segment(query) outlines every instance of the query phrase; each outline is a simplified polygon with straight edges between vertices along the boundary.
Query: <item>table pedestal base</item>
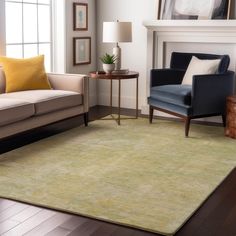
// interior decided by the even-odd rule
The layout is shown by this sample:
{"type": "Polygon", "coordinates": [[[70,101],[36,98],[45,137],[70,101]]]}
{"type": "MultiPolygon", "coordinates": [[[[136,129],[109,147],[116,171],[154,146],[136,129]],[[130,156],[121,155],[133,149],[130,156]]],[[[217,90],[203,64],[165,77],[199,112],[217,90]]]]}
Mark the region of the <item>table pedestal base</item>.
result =
{"type": "Polygon", "coordinates": [[[138,89],[139,91],[138,85],[138,81],[139,73],[135,72],[129,72],[125,74],[116,74],[110,73],[112,74],[107,74],[100,72],[91,72],[90,74],[91,78],[98,79],[98,80],[101,79],[110,80],[110,112],[111,118],[104,118],[107,120],[114,120],[116,121],[118,125],[120,125],[120,121],[124,119],[137,119],[138,117],[138,89]],[[136,79],[136,116],[134,117],[122,117],[121,119],[121,82],[122,80],[126,80],[129,79],[136,79]],[[116,118],[113,113],[113,102],[112,104],[113,96],[113,80],[119,81],[118,82],[118,117],[116,118]]]}

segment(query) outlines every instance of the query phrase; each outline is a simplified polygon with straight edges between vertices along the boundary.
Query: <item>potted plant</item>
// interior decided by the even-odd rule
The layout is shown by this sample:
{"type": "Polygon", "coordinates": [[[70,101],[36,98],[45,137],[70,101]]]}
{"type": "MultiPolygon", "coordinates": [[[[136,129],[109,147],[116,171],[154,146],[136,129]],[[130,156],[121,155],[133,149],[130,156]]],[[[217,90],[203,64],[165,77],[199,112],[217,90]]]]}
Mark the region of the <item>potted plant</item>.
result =
{"type": "Polygon", "coordinates": [[[115,65],[116,57],[115,55],[111,55],[107,53],[100,58],[100,59],[103,63],[103,70],[108,74],[109,74],[115,69],[115,65]]]}

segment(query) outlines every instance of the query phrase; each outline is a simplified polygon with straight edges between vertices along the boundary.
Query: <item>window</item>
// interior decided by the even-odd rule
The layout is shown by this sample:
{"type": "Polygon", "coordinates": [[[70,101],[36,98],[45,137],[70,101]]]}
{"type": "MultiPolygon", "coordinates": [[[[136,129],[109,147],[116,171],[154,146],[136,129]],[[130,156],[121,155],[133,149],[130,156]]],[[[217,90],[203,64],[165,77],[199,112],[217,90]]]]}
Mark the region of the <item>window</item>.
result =
{"type": "Polygon", "coordinates": [[[45,66],[47,71],[51,71],[52,63],[51,53],[52,49],[51,30],[51,0],[5,0],[6,20],[6,55],[10,57],[25,58],[35,56],[41,54],[45,54],[45,66]]]}

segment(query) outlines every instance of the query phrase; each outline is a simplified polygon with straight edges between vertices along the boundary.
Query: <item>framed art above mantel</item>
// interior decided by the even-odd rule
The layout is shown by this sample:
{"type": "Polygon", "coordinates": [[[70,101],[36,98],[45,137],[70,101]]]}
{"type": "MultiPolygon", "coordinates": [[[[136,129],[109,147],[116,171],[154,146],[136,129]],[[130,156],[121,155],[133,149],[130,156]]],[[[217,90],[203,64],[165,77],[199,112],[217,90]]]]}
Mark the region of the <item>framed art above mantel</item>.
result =
{"type": "Polygon", "coordinates": [[[230,13],[231,4],[231,0],[159,0],[158,19],[165,20],[210,20],[229,19],[230,13]]]}

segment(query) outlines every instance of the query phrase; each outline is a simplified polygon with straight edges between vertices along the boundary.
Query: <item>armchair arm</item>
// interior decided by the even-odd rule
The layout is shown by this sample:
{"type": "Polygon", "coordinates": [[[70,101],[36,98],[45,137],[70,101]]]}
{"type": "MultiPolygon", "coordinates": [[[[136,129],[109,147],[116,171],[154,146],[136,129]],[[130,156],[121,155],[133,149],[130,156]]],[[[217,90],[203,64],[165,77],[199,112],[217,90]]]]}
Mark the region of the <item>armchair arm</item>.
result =
{"type": "Polygon", "coordinates": [[[224,114],[226,106],[226,98],[234,93],[234,89],[235,73],[231,71],[226,72],[228,73],[222,74],[200,75],[193,76],[192,100],[193,112],[195,116],[199,115],[212,114],[224,114]]]}
{"type": "Polygon", "coordinates": [[[70,91],[77,92],[83,95],[83,99],[84,107],[85,112],[88,112],[89,104],[89,79],[86,75],[74,74],[59,74],[47,73],[48,79],[53,89],[60,90],[65,90],[70,91]]]}
{"type": "Polygon", "coordinates": [[[173,84],[181,84],[182,81],[185,73],[185,70],[169,69],[152,69],[151,72],[151,87],[164,85],[173,84]]]}

